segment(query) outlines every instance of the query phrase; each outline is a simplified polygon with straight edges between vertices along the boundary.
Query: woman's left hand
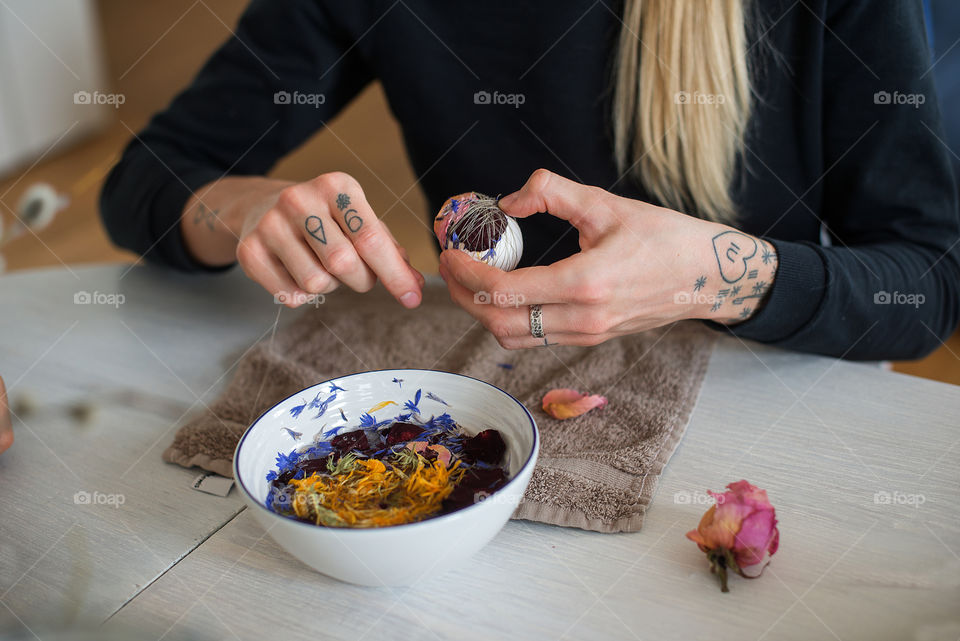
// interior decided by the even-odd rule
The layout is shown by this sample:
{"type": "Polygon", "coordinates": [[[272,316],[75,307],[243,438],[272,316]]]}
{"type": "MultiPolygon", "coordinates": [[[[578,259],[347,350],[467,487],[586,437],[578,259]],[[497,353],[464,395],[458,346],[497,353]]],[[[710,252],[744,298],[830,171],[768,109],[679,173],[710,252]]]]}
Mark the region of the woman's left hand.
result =
{"type": "Polygon", "coordinates": [[[548,266],[536,266],[505,272],[479,262],[459,250],[446,250],[440,256],[440,272],[447,284],[452,299],[482,323],[505,348],[512,349],[554,344],[595,345],[619,335],[631,334],[689,318],[708,318],[722,322],[738,322],[751,317],[763,302],[777,272],[776,251],[770,243],[722,225],[635,200],[620,197],[596,187],[584,186],[543,169],[535,171],[522,189],[501,199],[499,205],[509,215],[520,218],[544,211],[570,222],[579,232],[581,252],[548,266]],[[541,304],[544,338],[535,338],[531,333],[529,305],[541,304]]]}

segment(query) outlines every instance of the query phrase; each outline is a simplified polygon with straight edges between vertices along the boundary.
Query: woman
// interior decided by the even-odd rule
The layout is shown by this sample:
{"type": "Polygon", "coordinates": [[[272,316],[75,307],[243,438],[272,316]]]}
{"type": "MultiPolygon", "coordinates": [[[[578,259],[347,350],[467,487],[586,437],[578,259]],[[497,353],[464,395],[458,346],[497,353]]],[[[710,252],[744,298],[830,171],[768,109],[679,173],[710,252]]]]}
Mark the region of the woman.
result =
{"type": "Polygon", "coordinates": [[[550,343],[589,344],[685,318],[702,318],[739,336],[794,349],[858,359],[916,358],[930,351],[956,327],[960,313],[960,260],[957,201],[933,92],[920,2],[896,0],[709,0],[475,3],[255,0],[242,18],[235,35],[213,56],[192,84],[131,143],[103,189],[102,212],[113,239],[153,260],[187,270],[220,269],[235,261],[270,293],[296,301],[343,285],[365,292],[378,280],[407,308],[419,305],[423,281],[350,176],[334,171],[302,184],[260,177],[280,158],[325,124],[374,78],[382,83],[431,207],[425,226],[447,196],[470,190],[506,194],[500,206],[521,219],[525,248],[520,270],[504,274],[449,250],[441,255],[441,272],[453,298],[512,349],[550,343]],[[487,305],[482,292],[505,292],[496,300],[524,301],[526,307],[487,305]]]}

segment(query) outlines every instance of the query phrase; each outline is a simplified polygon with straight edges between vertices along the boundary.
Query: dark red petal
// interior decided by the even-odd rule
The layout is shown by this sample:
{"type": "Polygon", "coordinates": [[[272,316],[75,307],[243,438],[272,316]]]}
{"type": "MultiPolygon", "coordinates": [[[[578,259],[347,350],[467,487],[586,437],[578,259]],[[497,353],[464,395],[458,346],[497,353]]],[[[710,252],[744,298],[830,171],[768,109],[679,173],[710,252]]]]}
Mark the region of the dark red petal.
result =
{"type": "Polygon", "coordinates": [[[367,436],[363,430],[356,430],[349,432],[340,434],[334,437],[330,442],[332,447],[342,454],[354,450],[364,451],[369,447],[367,436]]]}
{"type": "Polygon", "coordinates": [[[506,483],[506,476],[502,468],[493,468],[489,469],[469,469],[448,497],[444,500],[442,508],[445,514],[473,504],[487,497],[506,483]]]}
{"type": "Polygon", "coordinates": [[[390,426],[387,432],[386,439],[386,445],[387,447],[410,440],[420,435],[425,430],[421,427],[410,423],[398,422],[390,426]]]}
{"type": "Polygon", "coordinates": [[[502,461],[506,448],[505,444],[498,430],[492,429],[488,429],[477,434],[476,436],[466,439],[463,444],[463,452],[464,456],[469,462],[480,461],[491,464],[498,464],[502,461]]]}
{"type": "Polygon", "coordinates": [[[330,456],[318,459],[311,459],[298,463],[295,467],[296,470],[303,470],[306,478],[317,472],[323,473],[327,473],[327,463],[330,456]]]}

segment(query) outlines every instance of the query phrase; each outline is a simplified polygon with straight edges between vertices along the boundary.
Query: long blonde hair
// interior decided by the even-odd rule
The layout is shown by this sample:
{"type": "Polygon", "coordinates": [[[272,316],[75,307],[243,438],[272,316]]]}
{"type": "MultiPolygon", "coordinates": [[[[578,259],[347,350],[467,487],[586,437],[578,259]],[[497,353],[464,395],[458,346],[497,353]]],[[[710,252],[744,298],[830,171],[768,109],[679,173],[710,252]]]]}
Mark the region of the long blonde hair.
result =
{"type": "Polygon", "coordinates": [[[613,125],[615,158],[621,173],[629,173],[665,205],[712,221],[733,222],[737,214],[730,194],[731,182],[743,153],[744,135],[751,111],[751,87],[748,58],[744,0],[625,0],[623,18],[614,70],[613,125]]]}

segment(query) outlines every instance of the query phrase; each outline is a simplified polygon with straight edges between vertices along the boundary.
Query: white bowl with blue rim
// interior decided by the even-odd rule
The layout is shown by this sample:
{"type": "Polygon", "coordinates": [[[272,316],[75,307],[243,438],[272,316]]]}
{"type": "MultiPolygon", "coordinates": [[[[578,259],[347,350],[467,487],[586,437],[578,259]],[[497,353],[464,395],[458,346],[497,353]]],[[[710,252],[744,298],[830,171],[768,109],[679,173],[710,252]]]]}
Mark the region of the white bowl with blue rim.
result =
{"type": "Polygon", "coordinates": [[[432,370],[396,369],[357,373],[319,383],[294,394],[265,412],[242,436],[234,453],[233,472],[244,501],[272,538],[295,557],[321,573],[351,583],[374,586],[410,585],[425,576],[455,567],[480,549],[500,531],[520,502],[531,477],[539,452],[539,431],[531,414],[516,398],[489,383],[463,375],[432,370]],[[506,445],[505,465],[509,481],[491,495],[457,511],[410,524],[364,529],[322,527],[280,515],[268,508],[269,474],[277,470],[278,459],[331,439],[335,434],[389,423],[406,415],[419,422],[452,418],[470,436],[486,429],[498,429],[506,445]]]}

